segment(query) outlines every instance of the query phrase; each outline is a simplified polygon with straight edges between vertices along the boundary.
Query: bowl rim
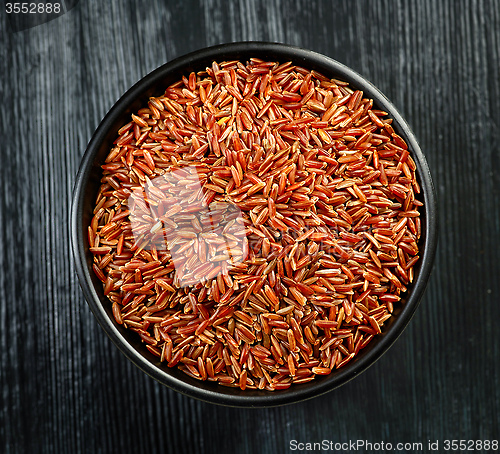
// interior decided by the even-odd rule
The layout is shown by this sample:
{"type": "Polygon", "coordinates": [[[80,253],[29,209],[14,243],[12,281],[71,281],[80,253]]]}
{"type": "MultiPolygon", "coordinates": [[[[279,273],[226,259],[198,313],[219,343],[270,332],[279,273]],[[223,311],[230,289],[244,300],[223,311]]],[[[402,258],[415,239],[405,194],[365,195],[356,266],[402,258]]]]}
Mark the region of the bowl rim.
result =
{"type": "Polygon", "coordinates": [[[234,407],[267,407],[289,404],[319,396],[344,384],[368,368],[385,353],[401,334],[414,314],[427,285],[433,266],[438,238],[435,191],[428,165],[413,133],[396,108],[382,92],[357,72],[333,59],[313,51],[281,43],[250,41],[216,45],[200,49],[177,58],[164,64],[143,77],[121,96],[114,104],[99,124],[86,148],[75,180],[70,217],[71,238],[74,261],[80,284],[87,302],[102,328],[123,354],[144,372],[159,382],[181,393],[207,402],[234,407]],[[372,348],[361,355],[352,363],[330,375],[328,380],[314,381],[282,391],[271,392],[262,390],[258,395],[234,394],[234,388],[227,388],[219,385],[217,391],[205,389],[188,382],[177,378],[162,370],[141,354],[124,338],[104,309],[94,287],[86,260],[86,252],[84,247],[83,202],[86,188],[99,147],[110,129],[127,108],[149,89],[162,82],[167,75],[198,64],[203,61],[225,59],[239,55],[243,58],[249,58],[252,54],[263,59],[266,55],[275,60],[289,61],[309,67],[326,68],[328,72],[346,81],[353,86],[361,87],[365,95],[373,99],[376,106],[386,111],[407,143],[417,167],[424,204],[425,221],[421,227],[426,236],[420,260],[420,268],[406,302],[387,332],[383,333],[372,348]]]}

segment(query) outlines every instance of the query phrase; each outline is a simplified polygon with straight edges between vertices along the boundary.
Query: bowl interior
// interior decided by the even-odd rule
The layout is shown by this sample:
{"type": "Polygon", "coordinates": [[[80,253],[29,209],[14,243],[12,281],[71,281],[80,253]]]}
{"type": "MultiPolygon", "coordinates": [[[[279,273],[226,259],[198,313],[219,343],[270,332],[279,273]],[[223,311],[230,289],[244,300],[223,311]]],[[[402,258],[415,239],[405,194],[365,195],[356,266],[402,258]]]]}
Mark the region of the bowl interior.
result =
{"type": "Polygon", "coordinates": [[[431,271],[437,241],[434,190],[426,161],[412,133],[393,105],[375,87],[349,68],[329,58],[310,51],[280,44],[251,42],[223,45],[201,50],[177,59],[155,70],[132,87],[112,108],[100,124],[88,146],[76,180],[72,212],[72,238],[76,265],[83,291],[90,306],[102,327],[123,353],[145,372],[162,383],[182,393],[210,402],[236,406],[269,406],[294,402],[318,395],[343,384],[364,370],[385,352],[401,333],[413,314],[423,293],[431,271]],[[318,377],[310,383],[293,386],[286,390],[273,392],[224,387],[212,382],[203,382],[191,378],[176,368],[169,368],[148,351],[138,335],[115,322],[109,300],[104,296],[102,284],[92,271],[92,260],[86,232],[91,220],[102,174],[100,166],[104,161],[120,128],[130,120],[130,115],[146,105],[150,96],[162,96],[167,86],[193,71],[203,70],[215,60],[247,60],[252,57],[281,62],[291,61],[295,64],[318,71],[331,78],[336,78],[349,82],[351,88],[362,90],[364,95],[374,100],[374,108],[385,110],[393,120],[393,128],[406,141],[417,166],[417,178],[422,190],[418,198],[425,204],[421,213],[422,234],[419,244],[420,258],[415,267],[415,278],[401,302],[395,305],[393,316],[385,323],[383,332],[358,354],[351,363],[327,376],[318,377]]]}

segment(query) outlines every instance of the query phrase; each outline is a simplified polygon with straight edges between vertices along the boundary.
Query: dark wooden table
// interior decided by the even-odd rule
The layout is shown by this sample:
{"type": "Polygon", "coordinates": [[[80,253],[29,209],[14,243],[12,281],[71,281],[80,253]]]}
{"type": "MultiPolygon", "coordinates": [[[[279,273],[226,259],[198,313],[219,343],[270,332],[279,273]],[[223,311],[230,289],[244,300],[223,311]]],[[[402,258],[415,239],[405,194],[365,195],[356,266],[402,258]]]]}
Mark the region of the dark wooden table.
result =
{"type": "Polygon", "coordinates": [[[80,0],[75,8],[47,23],[15,33],[2,7],[0,23],[0,453],[165,453],[287,453],[291,442],[354,441],[420,443],[439,440],[441,453],[446,440],[499,440],[500,384],[500,3],[494,0],[334,1],[309,0],[103,1],[80,0]],[[253,410],[218,407],[182,396],[152,381],[118,352],[100,328],[81,294],[69,248],[68,216],[74,180],[82,155],[95,128],[113,103],[137,80],[172,58],[211,44],[243,40],[277,41],[308,48],[337,59],[367,77],[393,101],[413,129],[429,162],[439,198],[440,241],[433,275],[416,316],[395,345],[373,367],[348,384],[324,396],[306,402],[280,408],[253,410]]]}

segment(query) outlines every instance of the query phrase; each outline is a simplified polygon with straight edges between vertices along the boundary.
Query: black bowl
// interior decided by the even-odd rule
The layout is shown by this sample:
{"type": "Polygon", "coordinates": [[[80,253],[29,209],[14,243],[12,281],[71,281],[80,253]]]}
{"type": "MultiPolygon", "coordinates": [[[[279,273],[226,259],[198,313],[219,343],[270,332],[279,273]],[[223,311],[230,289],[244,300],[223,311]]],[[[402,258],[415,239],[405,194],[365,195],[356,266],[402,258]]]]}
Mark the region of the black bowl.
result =
{"type": "Polygon", "coordinates": [[[435,192],[426,160],[411,130],[391,102],[373,85],[354,71],[332,59],[311,51],[277,43],[243,42],[206,48],[178,58],[156,69],[137,83],[118,100],[102,121],[92,137],[82,160],[76,180],[71,215],[72,247],[80,283],[88,303],[101,326],[118,348],[134,363],[146,373],[161,383],[186,395],[217,404],[245,407],[260,407],[287,404],[318,396],[347,382],[373,364],[394,342],[402,332],[413,315],[423,294],[431,272],[437,243],[437,229],[435,192]],[[417,168],[417,178],[422,190],[419,197],[424,203],[424,209],[421,215],[422,225],[422,234],[420,242],[421,258],[415,268],[415,278],[401,304],[397,305],[382,334],[372,341],[351,363],[327,376],[319,376],[309,383],[293,386],[286,390],[272,392],[225,387],[212,382],[202,382],[191,378],[176,368],[171,369],[162,364],[149,352],[136,334],[115,322],[109,301],[104,295],[102,284],[92,272],[92,255],[89,250],[86,230],[90,222],[100,182],[101,170],[100,166],[108,153],[119,128],[129,121],[131,114],[147,104],[149,97],[162,95],[167,86],[193,71],[205,69],[215,60],[246,60],[252,57],[283,62],[289,61],[307,68],[316,70],[332,78],[337,78],[348,82],[352,88],[362,90],[364,95],[373,99],[375,108],[388,112],[396,132],[406,141],[417,168]]]}

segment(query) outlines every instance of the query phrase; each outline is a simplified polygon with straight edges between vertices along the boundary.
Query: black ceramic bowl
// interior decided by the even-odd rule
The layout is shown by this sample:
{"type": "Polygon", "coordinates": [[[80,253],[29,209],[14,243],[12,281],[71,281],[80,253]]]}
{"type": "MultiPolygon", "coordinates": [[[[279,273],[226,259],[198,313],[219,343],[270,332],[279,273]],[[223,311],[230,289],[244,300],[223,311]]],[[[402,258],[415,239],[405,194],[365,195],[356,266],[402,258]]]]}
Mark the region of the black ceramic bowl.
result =
{"type": "Polygon", "coordinates": [[[437,241],[436,206],[434,190],[428,166],[416,140],[409,127],[389,100],[374,86],[354,71],[332,59],[311,51],[276,43],[245,42],[217,46],[200,50],[178,58],[160,67],[139,81],[119,99],[104,118],[94,134],[83,157],[76,181],[71,216],[72,243],[77,272],[86,299],[101,326],[118,348],[133,362],[146,373],[163,384],[179,392],[209,402],[233,406],[252,407],[273,406],[291,403],[320,395],[345,383],[363,371],[377,360],[394,342],[402,332],[415,312],[424,291],[431,272],[437,241]],[[401,304],[397,304],[393,316],[384,327],[383,333],[371,342],[351,363],[327,376],[319,376],[309,383],[293,386],[286,390],[271,392],[226,387],[210,382],[202,382],[191,378],[176,368],[171,369],[160,363],[146,348],[135,333],[116,323],[111,312],[111,305],[103,293],[102,283],[97,279],[92,270],[92,255],[89,251],[86,231],[90,221],[100,183],[101,171],[100,167],[109,151],[119,128],[129,121],[131,114],[148,103],[149,97],[162,95],[167,86],[193,71],[203,70],[214,61],[238,59],[244,61],[252,57],[281,62],[291,61],[309,69],[314,69],[331,78],[337,78],[348,82],[352,88],[362,90],[365,96],[374,99],[374,107],[388,112],[395,130],[407,143],[417,166],[417,177],[422,190],[420,197],[424,204],[422,215],[422,236],[420,242],[421,258],[415,269],[415,278],[401,304]]]}

